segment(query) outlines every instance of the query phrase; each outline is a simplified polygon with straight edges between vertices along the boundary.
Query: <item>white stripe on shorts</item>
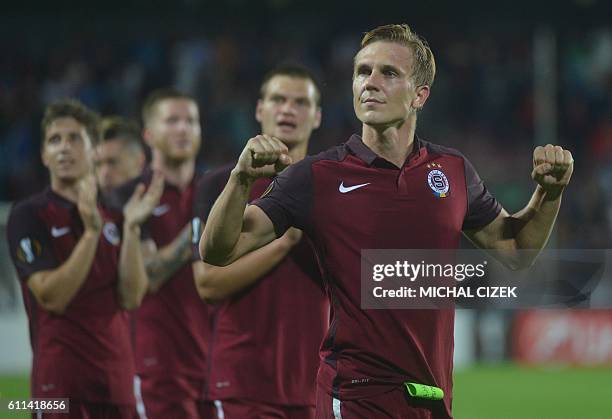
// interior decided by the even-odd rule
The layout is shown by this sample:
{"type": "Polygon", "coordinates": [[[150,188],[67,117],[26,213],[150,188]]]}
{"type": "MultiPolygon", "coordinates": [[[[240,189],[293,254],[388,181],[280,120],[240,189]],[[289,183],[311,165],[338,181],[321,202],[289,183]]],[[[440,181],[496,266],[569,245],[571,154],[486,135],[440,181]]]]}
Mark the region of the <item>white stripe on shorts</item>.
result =
{"type": "Polygon", "coordinates": [[[216,400],[215,399],[214,404],[216,408],[217,415],[217,419],[225,419],[224,412],[223,408],[222,403],[220,400],[216,400]]]}
{"type": "Polygon", "coordinates": [[[341,403],[339,399],[333,398],[332,397],[333,403],[333,407],[334,419],[342,419],[341,410],[341,403]]]}
{"type": "Polygon", "coordinates": [[[141,380],[139,376],[135,375],[133,385],[134,394],[136,402],[136,408],[138,415],[140,419],[147,419],[144,402],[142,398],[141,387],[141,380]]]}

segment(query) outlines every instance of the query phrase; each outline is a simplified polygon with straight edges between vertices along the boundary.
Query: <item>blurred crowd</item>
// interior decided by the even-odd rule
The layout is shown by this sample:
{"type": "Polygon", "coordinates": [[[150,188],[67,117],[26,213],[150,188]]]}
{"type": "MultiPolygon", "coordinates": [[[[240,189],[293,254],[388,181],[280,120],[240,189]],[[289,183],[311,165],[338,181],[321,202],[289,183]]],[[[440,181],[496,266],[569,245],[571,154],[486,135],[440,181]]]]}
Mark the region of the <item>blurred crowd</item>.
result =
{"type": "MultiPolygon", "coordinates": [[[[351,86],[352,60],[362,33],[373,25],[332,25],[321,22],[294,20],[282,22],[265,32],[247,27],[219,30],[212,35],[201,30],[182,30],[170,35],[165,32],[124,33],[120,30],[67,32],[58,43],[57,38],[32,37],[19,41],[0,40],[0,165],[0,201],[14,201],[41,189],[47,181],[39,157],[41,112],[46,104],[65,97],[75,97],[105,115],[117,114],[138,119],[142,98],[154,88],[171,85],[195,96],[201,107],[204,142],[198,161],[202,171],[235,159],[246,140],[257,133],[254,109],[260,80],[266,71],[284,61],[300,62],[314,70],[322,82],[323,124],[311,140],[313,153],[345,140],[360,127],[353,114],[351,86]]],[[[534,30],[508,26],[456,31],[445,25],[413,26],[429,41],[437,60],[437,75],[429,102],[420,116],[417,132],[423,139],[458,148],[469,157],[499,200],[511,211],[519,210],[534,189],[530,179],[532,150],[537,141],[534,128],[534,30]]],[[[612,39],[612,27],[598,27],[585,32],[552,27],[556,39],[557,81],[557,143],[573,151],[577,167],[561,211],[555,246],[567,248],[612,248],[612,39]]]]}

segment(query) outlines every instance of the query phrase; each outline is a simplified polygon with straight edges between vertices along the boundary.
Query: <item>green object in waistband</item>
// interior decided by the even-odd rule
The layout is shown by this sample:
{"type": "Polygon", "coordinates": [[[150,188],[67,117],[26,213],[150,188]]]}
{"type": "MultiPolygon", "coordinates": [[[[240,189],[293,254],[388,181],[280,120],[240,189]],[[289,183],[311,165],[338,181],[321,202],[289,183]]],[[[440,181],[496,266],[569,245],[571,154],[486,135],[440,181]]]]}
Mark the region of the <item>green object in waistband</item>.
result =
{"type": "Polygon", "coordinates": [[[434,400],[439,400],[443,399],[444,393],[442,389],[438,387],[415,383],[409,382],[405,382],[404,384],[407,390],[408,394],[412,397],[423,399],[434,400]]]}

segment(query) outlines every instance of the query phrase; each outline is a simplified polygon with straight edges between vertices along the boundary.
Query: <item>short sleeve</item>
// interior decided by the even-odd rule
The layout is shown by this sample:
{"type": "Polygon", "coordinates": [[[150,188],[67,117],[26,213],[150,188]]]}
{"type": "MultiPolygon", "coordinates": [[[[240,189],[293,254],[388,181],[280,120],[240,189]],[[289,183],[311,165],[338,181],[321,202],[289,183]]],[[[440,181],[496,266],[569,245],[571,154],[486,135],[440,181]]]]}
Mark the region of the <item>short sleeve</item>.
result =
{"type": "Polygon", "coordinates": [[[502,207],[499,202],[495,199],[489,191],[471,163],[465,157],[464,159],[468,206],[467,212],[462,227],[463,230],[472,230],[484,227],[493,221],[501,211],[502,207]]]}
{"type": "Polygon", "coordinates": [[[278,176],[274,180],[260,198],[252,203],[262,209],[273,223],[278,238],[291,226],[305,231],[309,231],[309,213],[312,206],[312,158],[308,157],[290,166],[278,176]]]}
{"type": "Polygon", "coordinates": [[[9,216],[7,227],[7,237],[10,250],[10,254],[18,275],[21,280],[26,280],[33,274],[39,271],[52,269],[56,268],[59,264],[54,255],[52,247],[50,233],[34,207],[25,203],[14,206],[9,216]]]}

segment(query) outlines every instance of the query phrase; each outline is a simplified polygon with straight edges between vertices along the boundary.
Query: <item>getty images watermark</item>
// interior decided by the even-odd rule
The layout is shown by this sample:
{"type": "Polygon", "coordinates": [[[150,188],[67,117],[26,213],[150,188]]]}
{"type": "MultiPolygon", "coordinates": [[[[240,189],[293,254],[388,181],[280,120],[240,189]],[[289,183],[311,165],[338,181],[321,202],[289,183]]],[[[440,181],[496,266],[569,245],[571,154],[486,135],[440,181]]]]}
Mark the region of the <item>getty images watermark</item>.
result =
{"type": "Polygon", "coordinates": [[[446,250],[368,249],[362,251],[361,266],[361,306],[365,309],[403,309],[463,307],[468,308],[496,307],[501,308],[552,307],[584,307],[602,308],[612,306],[612,252],[608,250],[547,250],[542,252],[531,267],[515,270],[503,265],[499,261],[508,261],[511,266],[521,265],[523,261],[532,260],[535,255],[532,251],[485,253],[478,250],[446,250]]]}
{"type": "MultiPolygon", "coordinates": [[[[478,264],[426,263],[422,261],[418,263],[411,263],[406,260],[394,262],[396,264],[374,264],[372,279],[378,283],[386,278],[402,278],[412,282],[421,279],[434,279],[453,280],[460,282],[466,279],[479,278],[485,278],[488,260],[478,264]]],[[[374,286],[373,295],[377,298],[394,297],[423,298],[517,298],[517,286],[481,286],[474,288],[468,286],[464,287],[456,286],[451,281],[450,285],[431,285],[414,288],[407,286],[402,286],[398,289],[386,289],[382,286],[374,286]]]]}

